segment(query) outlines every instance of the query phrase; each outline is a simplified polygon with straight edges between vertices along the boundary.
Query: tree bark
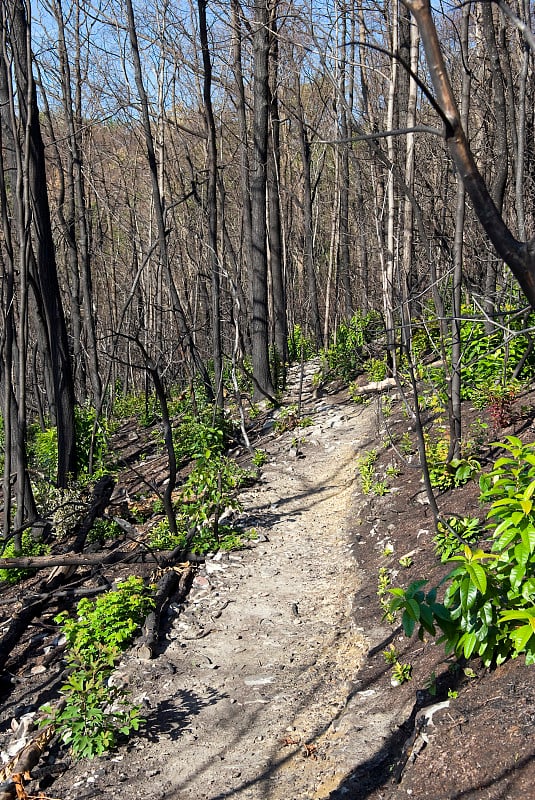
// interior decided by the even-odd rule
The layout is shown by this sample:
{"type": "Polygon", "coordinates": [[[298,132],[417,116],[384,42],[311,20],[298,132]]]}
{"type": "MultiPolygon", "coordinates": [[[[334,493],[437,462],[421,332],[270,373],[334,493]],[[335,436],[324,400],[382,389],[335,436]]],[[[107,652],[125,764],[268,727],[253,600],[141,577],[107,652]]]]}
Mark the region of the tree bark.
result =
{"type": "Polygon", "coordinates": [[[254,396],[256,400],[275,395],[269,363],[268,290],[268,262],[266,224],[266,199],[268,144],[269,98],[269,0],[255,0],[254,7],[253,36],[253,152],[251,176],[252,262],[252,354],[254,387],[254,396]]]}
{"type": "Polygon", "coordinates": [[[26,7],[22,0],[10,0],[7,4],[8,16],[6,20],[13,55],[19,113],[22,127],[27,133],[27,171],[23,178],[27,189],[25,202],[29,204],[28,213],[31,217],[31,227],[35,260],[29,256],[31,276],[41,301],[46,325],[47,347],[51,363],[58,442],[58,462],[57,485],[66,488],[70,477],[77,474],[76,442],[74,408],[74,388],[65,318],[58,278],[47,189],[44,147],[40,126],[35,83],[32,72],[32,57],[30,45],[30,24],[26,14],[26,7]]]}
{"type": "Polygon", "coordinates": [[[454,96],[431,9],[430,0],[402,0],[416,18],[419,28],[438,107],[444,127],[445,137],[450,153],[484,231],[500,256],[512,271],[530,305],[535,309],[535,238],[525,241],[517,241],[501,215],[477,166],[461,121],[459,110],[454,96]]]}

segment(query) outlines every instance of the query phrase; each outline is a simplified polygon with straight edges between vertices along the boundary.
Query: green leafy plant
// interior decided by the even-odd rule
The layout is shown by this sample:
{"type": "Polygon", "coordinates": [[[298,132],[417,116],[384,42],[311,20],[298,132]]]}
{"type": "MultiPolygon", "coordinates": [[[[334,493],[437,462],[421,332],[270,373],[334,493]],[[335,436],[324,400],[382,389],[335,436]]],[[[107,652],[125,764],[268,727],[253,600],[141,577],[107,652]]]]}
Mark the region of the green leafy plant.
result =
{"type": "Polygon", "coordinates": [[[68,676],[61,689],[64,701],[56,707],[43,706],[41,724],[53,724],[64,742],[69,745],[75,756],[92,758],[114,748],[119,735],[127,736],[138,729],[143,721],[140,715],[140,708],[130,703],[128,690],[112,681],[112,673],[122,651],[126,649],[148,612],[154,607],[153,588],[145,586],[141,578],[132,576],[117,584],[117,589],[99,596],[95,601],[84,598],[79,601],[75,618],[63,611],[56,619],[66,637],[68,647],[66,659],[68,676]]]}
{"type": "Polygon", "coordinates": [[[275,431],[282,433],[293,429],[298,426],[299,423],[297,403],[293,403],[286,407],[280,409],[275,424],[275,431]]]}
{"type": "Polygon", "coordinates": [[[364,395],[360,392],[360,388],[356,382],[353,381],[348,384],[348,396],[355,404],[360,405],[368,405],[370,401],[369,398],[364,395]]]}
{"type": "Polygon", "coordinates": [[[388,396],[384,396],[381,400],[381,411],[382,415],[386,418],[390,417],[392,413],[393,403],[392,398],[388,396]]]}
{"type": "Polygon", "coordinates": [[[375,476],[375,466],[378,455],[376,449],[373,449],[363,454],[357,461],[357,469],[360,475],[362,492],[365,494],[371,494],[375,476]]]}
{"type": "Polygon", "coordinates": [[[405,555],[407,556],[403,556],[399,559],[399,563],[402,567],[407,569],[411,567],[413,563],[413,560],[411,556],[405,555]]]}
{"type": "Polygon", "coordinates": [[[377,481],[373,483],[371,490],[374,495],[379,496],[383,496],[390,492],[390,489],[385,481],[377,481]]]}
{"type": "Polygon", "coordinates": [[[391,578],[389,570],[385,567],[380,567],[378,575],[377,594],[379,601],[379,603],[384,613],[384,618],[391,624],[394,620],[394,616],[390,609],[390,603],[388,599],[391,583],[391,578]]]}
{"type": "Polygon", "coordinates": [[[253,455],[252,462],[255,467],[259,468],[263,466],[266,462],[268,458],[266,451],[260,449],[256,449],[253,455]]]}
{"type": "Polygon", "coordinates": [[[64,611],[55,618],[65,635],[70,648],[87,657],[97,657],[102,654],[103,647],[114,652],[119,652],[127,647],[141,624],[154,605],[151,588],[145,586],[143,579],[133,576],[117,583],[116,590],[104,593],[95,599],[83,598],[78,603],[76,617],[71,617],[64,611]]]}
{"type": "Polygon", "coordinates": [[[39,474],[48,482],[53,484],[57,470],[57,429],[53,425],[42,430],[38,425],[34,424],[29,426],[28,431],[28,445],[27,443],[29,465],[33,470],[39,474]]]}
{"type": "Polygon", "coordinates": [[[399,652],[393,643],[382,653],[386,663],[392,667],[391,682],[393,686],[398,686],[411,679],[412,667],[410,664],[400,662],[399,657],[399,652]]]}
{"type": "Polygon", "coordinates": [[[324,353],[324,358],[327,371],[348,383],[354,379],[364,368],[364,362],[368,356],[368,345],[372,342],[377,341],[384,332],[384,325],[379,314],[373,311],[364,314],[359,310],[350,320],[339,325],[331,343],[324,353]]]}
{"type": "Polygon", "coordinates": [[[406,682],[410,681],[412,677],[412,665],[409,663],[403,663],[396,661],[393,666],[391,682],[393,686],[397,686],[401,685],[406,682]]]}
{"type": "Polygon", "coordinates": [[[478,518],[466,517],[462,518],[456,517],[450,517],[445,522],[439,521],[437,527],[437,532],[434,537],[435,551],[440,558],[442,562],[446,562],[449,558],[460,551],[464,544],[473,544],[481,536],[480,521],[478,518]]]}
{"type": "Polygon", "coordinates": [[[383,651],[383,656],[386,663],[390,665],[394,665],[399,659],[399,652],[394,644],[390,644],[389,648],[383,651]]]}
{"type": "Polygon", "coordinates": [[[302,328],[299,324],[295,324],[288,340],[288,356],[290,363],[299,361],[303,356],[305,360],[312,358],[316,353],[316,348],[314,345],[313,341],[304,335],[302,328]]]}
{"type": "Polygon", "coordinates": [[[413,444],[409,433],[406,432],[402,434],[399,444],[399,447],[402,454],[406,456],[413,454],[416,451],[413,444]]]}
{"type": "Polygon", "coordinates": [[[433,487],[443,491],[462,486],[480,472],[481,466],[479,462],[471,456],[447,460],[449,448],[449,437],[443,436],[433,439],[427,435],[426,450],[430,481],[433,487]]]}
{"type": "MultiPolygon", "coordinates": [[[[485,407],[488,387],[506,387],[511,380],[514,369],[526,351],[529,342],[528,336],[521,331],[534,323],[532,313],[529,320],[510,314],[505,314],[502,320],[503,326],[488,335],[483,319],[473,317],[471,308],[465,307],[461,310],[463,318],[460,329],[462,357],[461,380],[461,399],[470,399],[481,407],[485,407]]],[[[522,377],[531,379],[535,372],[535,357],[531,353],[524,363],[522,377]]],[[[446,341],[446,353],[451,357],[451,341],[446,341]]]]}
{"type": "Polygon", "coordinates": [[[77,443],[77,458],[79,472],[83,475],[91,472],[91,476],[95,479],[102,476],[106,470],[106,461],[108,457],[108,445],[112,427],[104,417],[97,418],[96,411],[91,405],[87,404],[82,406],[76,406],[75,413],[75,419],[77,443]],[[92,451],[92,463],[90,471],[89,456],[92,451]]]}
{"type": "Polygon", "coordinates": [[[247,537],[226,526],[219,526],[219,518],[224,510],[240,510],[240,505],[236,490],[252,477],[251,473],[239,467],[234,460],[222,455],[214,455],[207,449],[198,454],[194,467],[181,489],[179,496],[175,503],[178,536],[171,534],[167,519],[157,523],[150,531],[150,543],[153,548],[167,550],[186,545],[187,540],[191,539],[189,546],[192,552],[201,554],[220,549],[231,549],[242,546],[247,537]]]}
{"type": "Polygon", "coordinates": [[[153,394],[142,392],[125,392],[122,387],[120,381],[116,385],[113,400],[113,419],[117,421],[123,421],[131,417],[135,417],[141,426],[147,427],[155,423],[159,417],[159,408],[157,399],[153,394]]]}
{"type": "Polygon", "coordinates": [[[68,678],[61,688],[64,703],[56,710],[50,705],[41,706],[41,725],[53,724],[62,741],[68,745],[77,758],[99,756],[115,747],[119,735],[128,736],[139,728],[144,721],[140,714],[140,706],[131,705],[129,692],[123,687],[110,682],[118,652],[101,645],[98,652],[89,654],[75,648],[70,651],[67,657],[68,678]]]}
{"type": "Polygon", "coordinates": [[[370,381],[375,382],[383,381],[387,375],[387,363],[385,358],[371,358],[363,362],[363,369],[367,374],[370,381]]]}
{"type": "MultiPolygon", "coordinates": [[[[50,547],[46,544],[35,539],[30,530],[26,530],[22,533],[21,544],[21,552],[16,551],[14,542],[11,538],[5,545],[0,560],[1,565],[1,558],[8,558],[22,556],[28,557],[35,556],[41,556],[50,553],[50,547]]],[[[0,568],[0,580],[14,585],[35,572],[30,569],[23,569],[19,568],[13,569],[4,569],[0,568]]]]}
{"type": "Polygon", "coordinates": [[[447,560],[456,566],[442,582],[447,585],[442,603],[437,602],[437,587],[424,594],[425,580],[416,581],[406,589],[396,588],[389,589],[393,597],[389,607],[390,613],[402,612],[402,624],[406,635],[411,636],[417,625],[420,638],[425,632],[435,635],[437,626],[443,632],[439,640],[444,642],[447,650],[468,658],[477,653],[487,667],[524,654],[527,664],[535,664],[535,510],[533,497],[535,493],[535,444],[524,445],[517,437],[509,436],[505,443],[496,443],[508,453],[496,461],[491,471],[481,478],[482,499],[492,502],[488,513],[491,548],[489,552],[463,545],[462,550],[447,560]]]}
{"type": "Polygon", "coordinates": [[[87,538],[87,542],[90,544],[96,542],[103,543],[108,540],[113,540],[121,537],[124,534],[118,524],[113,519],[100,518],[95,521],[87,538]]]}

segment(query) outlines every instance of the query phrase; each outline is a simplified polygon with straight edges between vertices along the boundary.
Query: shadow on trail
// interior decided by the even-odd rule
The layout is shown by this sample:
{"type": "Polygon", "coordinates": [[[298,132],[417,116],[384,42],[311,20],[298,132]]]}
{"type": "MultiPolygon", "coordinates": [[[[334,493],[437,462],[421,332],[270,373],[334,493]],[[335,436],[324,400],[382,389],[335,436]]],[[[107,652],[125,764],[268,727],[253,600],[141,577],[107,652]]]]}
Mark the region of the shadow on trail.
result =
{"type": "MultiPolygon", "coordinates": [[[[278,780],[281,770],[286,767],[292,768],[297,758],[297,768],[305,759],[304,744],[312,744],[327,732],[351,700],[359,693],[381,682],[389,668],[386,664],[379,672],[375,671],[369,680],[360,680],[349,693],[338,714],[334,714],[313,730],[306,740],[294,745],[286,745],[282,739],[273,744],[264,769],[249,779],[245,777],[239,784],[235,781],[222,789],[223,779],[218,783],[220,788],[202,800],[225,800],[232,798],[248,797],[248,791],[256,787],[257,797],[262,797],[266,800],[283,800],[278,780]]],[[[362,776],[367,779],[368,793],[388,781],[391,774],[388,768],[407,736],[404,726],[392,735],[371,758],[361,764],[348,778],[347,786],[353,786],[353,780],[363,788],[362,776]]],[[[228,752],[241,740],[247,740],[252,723],[261,711],[248,715],[237,730],[235,717],[232,723],[232,733],[224,749],[211,754],[204,764],[193,773],[183,777],[173,789],[164,795],[164,800],[180,800],[191,795],[187,794],[202,774],[213,768],[215,760],[224,764],[228,752]]],[[[308,687],[300,705],[281,727],[281,737],[285,728],[309,709],[321,692],[325,679],[324,674],[312,683],[308,674],[315,664],[314,657],[311,663],[305,666],[297,678],[298,684],[308,687]]],[[[334,799],[352,797],[364,799],[368,794],[347,795],[345,781],[328,796],[334,799]]],[[[382,647],[390,640],[389,636],[376,647],[382,647]]],[[[366,712],[364,708],[362,712],[364,727],[366,712]]],[[[408,721],[409,729],[412,721],[408,721]]]]}
{"type": "Polygon", "coordinates": [[[208,706],[214,705],[228,696],[207,687],[202,695],[186,690],[181,690],[177,692],[172,701],[166,700],[158,703],[156,707],[145,717],[146,722],[141,731],[140,738],[146,739],[151,742],[157,742],[162,735],[168,735],[172,741],[178,740],[183,733],[189,722],[208,706]]]}
{"type": "MultiPolygon", "coordinates": [[[[346,472],[349,464],[354,461],[356,474],[358,454],[354,453],[345,460],[331,474],[323,474],[320,481],[316,483],[301,477],[302,490],[288,496],[279,498],[274,502],[249,507],[247,514],[247,524],[256,523],[268,530],[287,520],[288,516],[301,514],[304,509],[309,510],[331,498],[335,497],[356,484],[353,476],[348,480],[340,480],[340,476],[346,472]],[[281,509],[280,514],[277,509],[281,509]]],[[[368,444],[372,444],[374,440],[370,438],[369,442],[363,443],[359,450],[364,452],[368,444]]],[[[313,458],[316,453],[311,453],[305,458],[313,458]]]]}

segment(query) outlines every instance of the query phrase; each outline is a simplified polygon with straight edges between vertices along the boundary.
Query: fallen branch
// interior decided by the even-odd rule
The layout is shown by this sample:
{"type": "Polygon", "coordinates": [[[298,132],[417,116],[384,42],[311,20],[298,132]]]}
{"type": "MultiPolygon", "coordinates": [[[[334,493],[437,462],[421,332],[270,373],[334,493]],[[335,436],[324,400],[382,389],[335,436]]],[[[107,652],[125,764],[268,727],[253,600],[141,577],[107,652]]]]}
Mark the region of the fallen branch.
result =
{"type": "Polygon", "coordinates": [[[385,378],[384,380],[375,382],[371,382],[363,386],[358,386],[355,391],[359,394],[370,394],[379,393],[387,390],[396,386],[396,382],[394,378],[385,378]]]}
{"type": "MultiPolygon", "coordinates": [[[[32,569],[37,571],[48,568],[65,566],[69,567],[103,565],[109,565],[121,562],[128,563],[153,562],[159,565],[178,560],[170,558],[175,551],[148,551],[144,549],[140,552],[120,550],[115,550],[107,552],[87,553],[69,553],[54,555],[27,557],[17,557],[2,559],[0,565],[3,569],[13,569],[17,568],[32,569]]],[[[184,553],[180,550],[183,556],[182,561],[201,562],[205,560],[203,556],[188,552],[184,553]]]]}
{"type": "MultiPolygon", "coordinates": [[[[46,608],[50,593],[63,584],[70,578],[78,565],[68,561],[67,565],[55,566],[48,578],[40,583],[39,589],[45,599],[23,603],[22,608],[12,617],[4,634],[0,640],[0,669],[2,671],[12,651],[34,618],[40,616],[46,608]]],[[[77,525],[72,533],[75,537],[73,548],[74,553],[80,553],[84,546],[88,534],[97,518],[102,516],[109,501],[114,485],[113,479],[109,476],[103,476],[95,485],[90,506],[83,520],[77,525]]],[[[103,559],[100,555],[100,564],[103,559]]],[[[7,558],[1,561],[8,562],[7,558]]]]}
{"type": "Polygon", "coordinates": [[[10,761],[6,763],[0,771],[0,800],[13,800],[17,798],[26,796],[23,781],[31,781],[31,771],[38,763],[45,749],[55,733],[55,724],[50,724],[38,732],[10,761]]]}
{"type": "Polygon", "coordinates": [[[159,638],[159,629],[162,610],[169,598],[176,592],[177,602],[181,602],[186,596],[189,591],[193,577],[193,568],[187,565],[180,574],[172,567],[166,570],[158,582],[155,600],[155,607],[147,617],[141,634],[138,638],[135,646],[138,654],[141,658],[149,660],[154,657],[159,638]]]}

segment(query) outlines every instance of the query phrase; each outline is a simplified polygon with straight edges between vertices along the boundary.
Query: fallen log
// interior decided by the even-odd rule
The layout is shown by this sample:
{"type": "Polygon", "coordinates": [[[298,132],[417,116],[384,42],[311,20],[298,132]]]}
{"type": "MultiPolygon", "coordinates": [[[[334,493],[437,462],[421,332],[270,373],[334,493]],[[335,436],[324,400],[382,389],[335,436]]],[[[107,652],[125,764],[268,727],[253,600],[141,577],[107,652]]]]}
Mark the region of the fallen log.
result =
{"type": "MultiPolygon", "coordinates": [[[[44,598],[38,601],[24,602],[20,610],[13,615],[0,641],[0,671],[4,669],[6,663],[12,651],[34,618],[42,614],[45,609],[51,592],[65,583],[76,569],[76,565],[72,563],[68,565],[56,566],[46,580],[42,581],[39,587],[39,591],[44,598]]],[[[80,553],[83,549],[88,534],[97,518],[103,515],[114,487],[114,482],[111,476],[103,476],[95,485],[90,506],[84,518],[75,528],[73,532],[75,539],[72,549],[75,553],[80,553]]]]}
{"type": "Polygon", "coordinates": [[[135,644],[135,649],[138,655],[148,661],[154,657],[159,638],[159,632],[161,613],[167,601],[176,593],[177,602],[182,602],[189,591],[193,577],[193,568],[187,565],[180,574],[172,567],[167,569],[158,582],[155,600],[155,607],[146,618],[142,631],[135,644]]]}
{"type": "MultiPolygon", "coordinates": [[[[17,557],[2,559],[0,565],[3,569],[24,568],[38,571],[47,568],[65,566],[69,567],[103,565],[109,565],[121,562],[127,563],[152,562],[158,565],[172,563],[178,559],[170,558],[175,551],[152,551],[139,548],[140,551],[113,550],[108,552],[86,553],[67,553],[54,555],[27,557],[17,557]]],[[[205,557],[197,554],[181,551],[181,561],[203,562],[205,557]]]]}
{"type": "Polygon", "coordinates": [[[394,378],[388,377],[381,381],[371,382],[365,385],[356,387],[355,391],[359,394],[370,394],[379,393],[387,390],[396,386],[396,382],[394,378]]]}

